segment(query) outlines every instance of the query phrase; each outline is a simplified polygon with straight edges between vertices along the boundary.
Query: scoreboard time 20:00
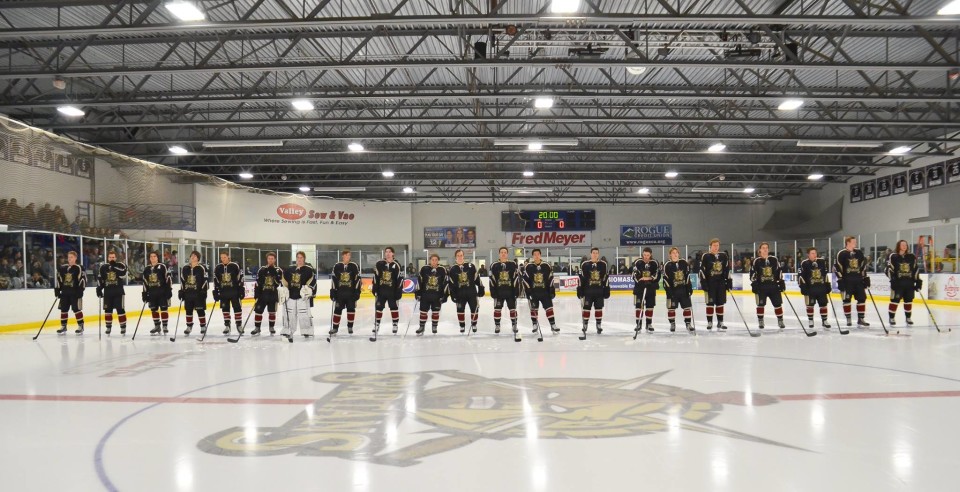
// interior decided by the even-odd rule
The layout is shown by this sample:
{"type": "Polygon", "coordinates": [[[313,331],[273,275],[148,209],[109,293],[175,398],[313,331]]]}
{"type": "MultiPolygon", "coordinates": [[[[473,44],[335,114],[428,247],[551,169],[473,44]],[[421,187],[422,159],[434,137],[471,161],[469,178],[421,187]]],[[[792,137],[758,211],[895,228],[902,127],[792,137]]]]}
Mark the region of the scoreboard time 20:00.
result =
{"type": "Polygon", "coordinates": [[[522,210],[518,211],[502,211],[502,230],[507,232],[530,231],[590,231],[595,230],[595,210],[522,210]]]}

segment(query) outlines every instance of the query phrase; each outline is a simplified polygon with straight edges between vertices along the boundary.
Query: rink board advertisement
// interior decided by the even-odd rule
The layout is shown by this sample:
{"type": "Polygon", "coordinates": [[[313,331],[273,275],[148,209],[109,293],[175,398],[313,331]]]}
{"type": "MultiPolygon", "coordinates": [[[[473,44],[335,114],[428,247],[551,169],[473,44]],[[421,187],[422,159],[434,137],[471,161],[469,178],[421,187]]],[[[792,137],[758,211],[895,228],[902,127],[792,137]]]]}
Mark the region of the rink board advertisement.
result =
{"type": "Polygon", "coordinates": [[[935,274],[927,275],[928,279],[925,283],[925,287],[928,291],[928,295],[929,299],[937,300],[960,301],[960,275],[956,274],[935,274]]]}
{"type": "Polygon", "coordinates": [[[476,226],[440,226],[438,227],[424,227],[424,246],[426,249],[447,248],[453,248],[476,249],[476,226]]]}
{"type": "Polygon", "coordinates": [[[672,244],[672,224],[646,224],[644,225],[620,225],[620,246],[664,245],[668,245],[672,244]]]}
{"type": "Polygon", "coordinates": [[[514,247],[562,247],[587,246],[591,244],[591,232],[587,231],[566,232],[550,231],[542,231],[540,232],[509,232],[505,233],[506,241],[509,246],[514,247]]]}

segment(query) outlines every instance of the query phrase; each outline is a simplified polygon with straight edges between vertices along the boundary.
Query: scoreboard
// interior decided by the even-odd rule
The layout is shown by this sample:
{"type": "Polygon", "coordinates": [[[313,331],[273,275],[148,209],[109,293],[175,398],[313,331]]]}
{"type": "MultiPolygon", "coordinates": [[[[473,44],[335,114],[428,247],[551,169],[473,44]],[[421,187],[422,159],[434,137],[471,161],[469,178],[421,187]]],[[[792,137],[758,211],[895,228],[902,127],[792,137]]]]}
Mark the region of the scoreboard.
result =
{"type": "Polygon", "coordinates": [[[518,211],[503,211],[501,214],[502,230],[506,232],[559,231],[591,231],[596,229],[596,217],[595,210],[522,210],[518,211]]]}

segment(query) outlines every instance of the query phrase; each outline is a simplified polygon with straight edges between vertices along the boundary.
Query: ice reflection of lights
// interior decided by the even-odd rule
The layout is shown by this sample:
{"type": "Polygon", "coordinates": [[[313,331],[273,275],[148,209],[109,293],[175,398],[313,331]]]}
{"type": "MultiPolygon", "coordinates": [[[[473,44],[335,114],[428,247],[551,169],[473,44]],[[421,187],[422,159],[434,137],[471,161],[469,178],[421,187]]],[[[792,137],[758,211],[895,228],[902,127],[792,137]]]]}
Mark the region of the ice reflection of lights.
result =
{"type": "Polygon", "coordinates": [[[314,404],[309,404],[305,406],[305,414],[308,420],[312,421],[314,419],[315,413],[315,409],[314,404]]]}
{"type": "Polygon", "coordinates": [[[538,430],[538,424],[537,417],[532,406],[530,405],[527,392],[523,389],[522,400],[522,406],[525,425],[526,435],[528,442],[536,441],[539,435],[538,430]]]}
{"type": "Polygon", "coordinates": [[[258,434],[257,427],[255,423],[250,423],[244,426],[244,443],[249,444],[256,443],[258,440],[258,434]]]}
{"type": "Polygon", "coordinates": [[[355,461],[353,467],[353,490],[369,490],[370,480],[369,468],[367,463],[362,461],[355,461]]]}
{"type": "Polygon", "coordinates": [[[729,468],[725,456],[719,455],[714,457],[711,463],[711,467],[714,483],[725,483],[729,475],[729,468]]]}
{"type": "Polygon", "coordinates": [[[537,491],[544,491],[548,489],[547,484],[548,476],[547,467],[542,463],[538,463],[531,467],[531,478],[532,490],[537,491]]]}
{"type": "Polygon", "coordinates": [[[813,401],[810,417],[810,424],[813,431],[819,436],[823,433],[825,425],[825,414],[823,404],[818,401],[813,401]]]}
{"type": "Polygon", "coordinates": [[[176,469],[176,481],[178,490],[193,490],[194,480],[194,476],[191,464],[186,458],[182,458],[177,462],[176,469]]]}
{"type": "Polygon", "coordinates": [[[405,403],[405,409],[406,413],[410,414],[414,414],[417,412],[416,393],[410,393],[406,396],[405,403]]]}
{"type": "Polygon", "coordinates": [[[901,446],[899,450],[892,455],[892,458],[894,471],[898,478],[905,481],[911,479],[913,468],[913,464],[912,453],[909,447],[905,446],[901,446]]]}

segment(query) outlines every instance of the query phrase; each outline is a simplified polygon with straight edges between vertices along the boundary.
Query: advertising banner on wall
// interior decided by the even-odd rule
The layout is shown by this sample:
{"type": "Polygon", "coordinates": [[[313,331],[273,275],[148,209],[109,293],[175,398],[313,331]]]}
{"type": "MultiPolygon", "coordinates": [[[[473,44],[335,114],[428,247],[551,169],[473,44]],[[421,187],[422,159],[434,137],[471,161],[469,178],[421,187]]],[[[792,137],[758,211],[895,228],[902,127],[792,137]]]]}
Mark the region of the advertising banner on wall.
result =
{"type": "Polygon", "coordinates": [[[655,245],[668,245],[672,244],[672,224],[648,224],[644,225],[620,225],[620,246],[626,246],[655,245]]]}
{"type": "Polygon", "coordinates": [[[439,227],[424,227],[424,247],[428,249],[445,248],[453,248],[476,249],[476,226],[441,226],[439,227]]]}
{"type": "Polygon", "coordinates": [[[960,275],[956,274],[933,274],[928,276],[925,286],[928,290],[929,298],[936,300],[960,301],[960,275]]]}
{"type": "Polygon", "coordinates": [[[511,232],[505,233],[507,244],[513,247],[564,247],[587,246],[591,245],[591,232],[587,231],[575,231],[571,232],[551,231],[541,231],[539,232],[511,232]]]}
{"type": "Polygon", "coordinates": [[[632,275],[621,275],[611,275],[608,277],[610,282],[611,290],[632,290],[634,286],[634,280],[632,275]]]}

